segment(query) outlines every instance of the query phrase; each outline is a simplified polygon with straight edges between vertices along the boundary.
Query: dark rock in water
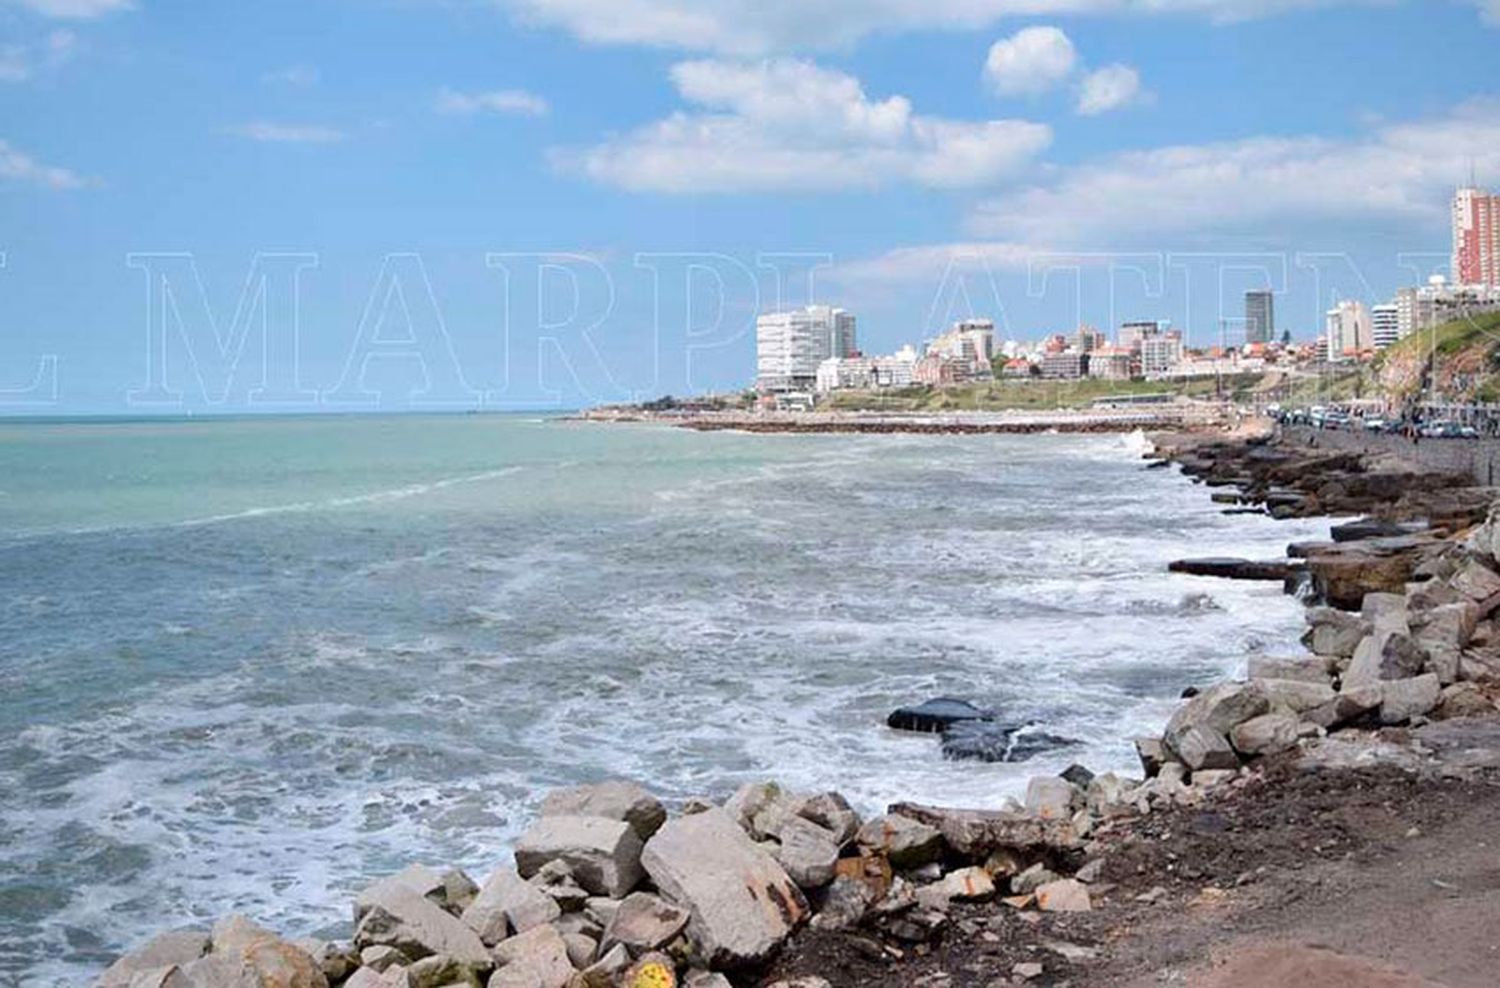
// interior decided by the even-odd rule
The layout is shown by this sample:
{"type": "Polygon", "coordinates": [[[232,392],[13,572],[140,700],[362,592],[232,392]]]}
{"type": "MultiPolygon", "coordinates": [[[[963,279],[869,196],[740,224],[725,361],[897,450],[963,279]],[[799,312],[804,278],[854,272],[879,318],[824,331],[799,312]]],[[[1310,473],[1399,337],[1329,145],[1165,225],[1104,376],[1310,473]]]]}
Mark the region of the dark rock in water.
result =
{"type": "Polygon", "coordinates": [[[1425,521],[1397,522],[1372,518],[1365,518],[1337,525],[1331,527],[1331,534],[1334,542],[1341,543],[1378,538],[1396,537],[1420,534],[1429,530],[1430,526],[1425,521]]]}
{"type": "Polygon", "coordinates": [[[1039,754],[1075,744],[1074,740],[1031,729],[1029,725],[1005,725],[987,721],[970,720],[956,723],[943,733],[941,747],[944,757],[954,760],[973,760],[989,762],[1016,762],[1025,761],[1039,754]]]}
{"type": "Polygon", "coordinates": [[[936,698],[917,705],[899,708],[887,717],[887,725],[894,729],[928,733],[940,733],[952,726],[963,722],[986,721],[993,719],[994,713],[963,700],[952,698],[936,698]]]}
{"type": "Polygon", "coordinates": [[[1199,688],[1190,686],[1183,689],[1180,695],[1180,698],[1185,699],[1192,699],[1200,694],[1199,688]]]}
{"type": "Polygon", "coordinates": [[[1060,773],[1060,778],[1085,789],[1094,778],[1094,773],[1085,766],[1075,763],[1060,773]]]}
{"type": "Polygon", "coordinates": [[[1225,557],[1178,560],[1169,564],[1169,572],[1242,580],[1285,582],[1291,575],[1301,571],[1302,564],[1289,560],[1257,561],[1225,557]]]}

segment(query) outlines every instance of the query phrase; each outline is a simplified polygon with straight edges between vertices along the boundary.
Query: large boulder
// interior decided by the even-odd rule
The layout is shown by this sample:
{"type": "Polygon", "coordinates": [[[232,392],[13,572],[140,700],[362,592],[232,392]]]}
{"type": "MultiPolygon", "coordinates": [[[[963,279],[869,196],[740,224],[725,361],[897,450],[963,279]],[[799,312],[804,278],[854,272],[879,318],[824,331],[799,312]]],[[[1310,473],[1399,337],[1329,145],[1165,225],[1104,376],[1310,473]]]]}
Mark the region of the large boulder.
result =
{"type": "Polygon", "coordinates": [[[621,898],[630,892],[642,877],[641,866],[642,841],[633,827],[626,822],[599,817],[572,816],[541,817],[519,840],[514,851],[517,868],[523,877],[529,878],[550,862],[560,861],[567,865],[579,885],[593,894],[621,898]]]}
{"type": "Polygon", "coordinates": [[[1288,680],[1329,685],[1331,677],[1328,660],[1321,656],[1283,658],[1263,656],[1252,656],[1248,661],[1247,678],[1253,680],[1288,680]]]}
{"type": "Polygon", "coordinates": [[[600,945],[601,951],[606,952],[616,944],[622,944],[635,956],[666,947],[684,930],[690,918],[687,911],[656,895],[638,892],[633,893],[624,900],[606,928],[600,945]]]}
{"type": "Polygon", "coordinates": [[[1465,598],[1476,603],[1488,601],[1500,594],[1500,575],[1476,560],[1471,560],[1458,569],[1454,576],[1449,579],[1448,584],[1465,598]]]}
{"type": "Polygon", "coordinates": [[[862,822],[859,815],[841,794],[836,792],[825,792],[808,797],[799,804],[797,811],[798,815],[828,830],[840,846],[846,844],[855,837],[862,822]]]}
{"type": "Polygon", "coordinates": [[[690,913],[687,934],[698,957],[712,967],[730,968],[760,964],[770,957],[809,913],[801,891],[772,857],[755,845],[726,812],[712,810],[668,821],[647,844],[640,862],[658,889],[668,898],[690,913]]]}
{"type": "Polygon", "coordinates": [[[1436,607],[1415,616],[1413,620],[1414,641],[1428,654],[1427,670],[1436,673],[1444,684],[1451,684],[1457,680],[1463,649],[1468,646],[1476,627],[1479,608],[1474,602],[1465,601],[1436,607]]]}
{"type": "Polygon", "coordinates": [[[1170,740],[1170,746],[1180,760],[1195,772],[1202,770],[1238,769],[1239,759],[1224,734],[1218,733],[1203,725],[1194,725],[1178,731],[1170,740]]]}
{"type": "Polygon", "coordinates": [[[963,721],[992,719],[995,712],[976,706],[968,701],[952,698],[936,698],[916,705],[900,707],[888,716],[887,725],[894,729],[927,733],[939,733],[946,730],[954,724],[963,721]]]}
{"type": "Polygon", "coordinates": [[[182,929],[162,933],[119,958],[105,970],[98,983],[98,988],[126,988],[135,975],[189,963],[204,956],[211,948],[211,936],[207,931],[196,929],[182,929]]]}
{"type": "Polygon", "coordinates": [[[1378,682],[1361,686],[1348,686],[1326,703],[1302,713],[1302,719],[1326,730],[1330,730],[1358,719],[1381,706],[1383,692],[1378,682]]]}
{"type": "Polygon", "coordinates": [[[1300,719],[1296,716],[1282,713],[1271,713],[1250,720],[1236,726],[1230,733],[1230,740],[1236,750],[1248,757],[1264,756],[1284,751],[1296,746],[1299,736],[1300,719]]]}
{"type": "Polygon", "coordinates": [[[559,918],[562,910],[555,899],[523,879],[515,869],[501,867],[497,869],[487,878],[478,895],[462,915],[462,920],[477,933],[484,943],[491,946],[505,939],[512,930],[519,933],[553,922],[559,918]]]}
{"type": "Polygon", "coordinates": [[[811,890],[823,887],[833,881],[840,845],[832,832],[802,817],[793,817],[781,826],[779,834],[780,843],[775,853],[776,858],[792,879],[802,889],[811,890]]]}
{"type": "Polygon", "coordinates": [[[1383,724],[1392,725],[1403,723],[1414,717],[1425,715],[1434,710],[1441,698],[1442,687],[1438,677],[1430,673],[1425,675],[1381,683],[1382,699],[1379,716],[1383,724]]]}
{"type": "Polygon", "coordinates": [[[600,783],[552,791],[544,800],[541,810],[541,816],[568,816],[601,817],[629,823],[644,843],[667,820],[667,813],[659,800],[637,783],[621,780],[610,780],[600,783]]]}
{"type": "Polygon", "coordinates": [[[1308,629],[1302,640],[1315,655],[1349,658],[1369,629],[1361,616],[1329,607],[1313,607],[1307,613],[1308,629]]]}
{"type": "Polygon", "coordinates": [[[1238,724],[1268,712],[1270,708],[1270,700],[1257,682],[1252,681],[1247,683],[1225,682],[1216,684],[1203,691],[1177,710],[1169,721],[1165,734],[1166,743],[1181,756],[1179,738],[1190,728],[1200,728],[1222,737],[1238,724]]]}
{"type": "Polygon", "coordinates": [[[1315,708],[1334,699],[1335,692],[1327,680],[1319,682],[1285,679],[1265,679],[1258,681],[1271,701],[1273,711],[1280,710],[1298,714],[1315,708]]]}
{"type": "Polygon", "coordinates": [[[355,946],[359,948],[375,945],[393,947],[413,961],[434,954],[446,955],[483,971],[492,963],[488,950],[474,930],[429,899],[402,882],[386,880],[375,884],[361,893],[356,903],[357,926],[354,937],[355,946]]]}
{"type": "Polygon", "coordinates": [[[1361,642],[1343,678],[1344,686],[1358,686],[1382,681],[1408,678],[1419,674],[1426,666],[1428,654],[1410,634],[1385,628],[1377,628],[1361,642]]]}
{"type": "Polygon", "coordinates": [[[1026,790],[1025,805],[1026,810],[1039,818],[1061,820],[1071,818],[1080,793],[1068,780],[1053,776],[1038,776],[1030,779],[1026,790]]]}
{"type": "Polygon", "coordinates": [[[977,761],[1007,763],[1026,761],[1037,755],[1074,744],[1072,739],[1041,730],[1030,724],[1006,724],[992,721],[966,720],[954,724],[943,731],[940,746],[944,758],[957,761],[977,761]]]}
{"type": "Polygon", "coordinates": [[[568,956],[566,943],[556,929],[550,926],[541,926],[511,938],[497,945],[494,951],[494,961],[500,966],[489,982],[489,988],[565,988],[577,973],[568,956]]]}
{"type": "Polygon", "coordinates": [[[859,829],[856,840],[860,846],[884,855],[894,867],[902,869],[914,868],[940,859],[943,849],[943,837],[937,828],[901,815],[887,815],[871,819],[859,829]]]}
{"type": "Polygon", "coordinates": [[[957,853],[973,858],[981,858],[992,851],[1003,849],[1041,853],[1070,851],[1077,848],[1080,842],[1079,834],[1070,820],[1041,819],[1025,812],[941,808],[909,803],[899,803],[891,805],[886,820],[903,817],[937,829],[945,843],[957,853]]]}

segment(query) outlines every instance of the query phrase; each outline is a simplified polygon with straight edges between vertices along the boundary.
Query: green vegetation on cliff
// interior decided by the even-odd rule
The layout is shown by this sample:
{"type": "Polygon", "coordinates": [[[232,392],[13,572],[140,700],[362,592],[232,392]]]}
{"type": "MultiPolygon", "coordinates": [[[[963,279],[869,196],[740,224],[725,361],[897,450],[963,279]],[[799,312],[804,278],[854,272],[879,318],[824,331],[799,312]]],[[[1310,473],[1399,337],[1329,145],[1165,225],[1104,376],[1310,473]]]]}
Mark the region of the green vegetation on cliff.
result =
{"type": "MultiPolygon", "coordinates": [[[[838,411],[938,412],[1014,410],[1043,410],[1086,407],[1097,401],[1117,397],[1127,398],[1159,394],[1211,399],[1216,391],[1216,382],[1212,377],[1185,381],[1110,381],[1098,380],[1056,381],[1044,380],[1000,381],[942,387],[918,386],[892,390],[836,392],[819,409],[838,411]]],[[[1238,399],[1247,399],[1261,381],[1260,375],[1241,375],[1223,378],[1224,395],[1238,399]]]]}

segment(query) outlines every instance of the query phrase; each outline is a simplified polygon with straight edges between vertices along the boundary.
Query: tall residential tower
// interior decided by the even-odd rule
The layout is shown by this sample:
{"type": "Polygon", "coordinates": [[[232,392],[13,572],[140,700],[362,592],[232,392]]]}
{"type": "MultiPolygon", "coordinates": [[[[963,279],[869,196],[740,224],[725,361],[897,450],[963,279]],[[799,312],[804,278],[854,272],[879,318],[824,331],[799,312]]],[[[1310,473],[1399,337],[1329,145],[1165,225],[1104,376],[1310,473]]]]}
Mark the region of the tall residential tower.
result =
{"type": "Polygon", "coordinates": [[[1246,343],[1269,343],[1275,340],[1274,294],[1269,291],[1248,291],[1245,296],[1246,343]]]}
{"type": "Polygon", "coordinates": [[[1453,253],[1451,277],[1454,284],[1461,287],[1500,287],[1500,197],[1470,185],[1456,191],[1452,208],[1453,253]]]}

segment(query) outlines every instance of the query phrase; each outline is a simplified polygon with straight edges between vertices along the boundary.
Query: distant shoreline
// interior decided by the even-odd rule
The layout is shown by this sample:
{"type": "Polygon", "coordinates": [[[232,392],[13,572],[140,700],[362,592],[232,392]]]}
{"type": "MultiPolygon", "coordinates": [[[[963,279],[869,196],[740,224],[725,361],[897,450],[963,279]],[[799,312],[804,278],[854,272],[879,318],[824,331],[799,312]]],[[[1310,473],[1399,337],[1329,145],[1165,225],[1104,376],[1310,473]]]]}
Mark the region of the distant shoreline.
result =
{"type": "Polygon", "coordinates": [[[1194,429],[1228,424],[1226,415],[1218,407],[1172,406],[1161,409],[1118,411],[890,413],[872,412],[653,412],[640,409],[594,409],[569,418],[574,421],[657,424],[705,432],[732,431],[761,434],[830,434],[834,433],[966,435],[1060,433],[1083,434],[1194,429]]]}

